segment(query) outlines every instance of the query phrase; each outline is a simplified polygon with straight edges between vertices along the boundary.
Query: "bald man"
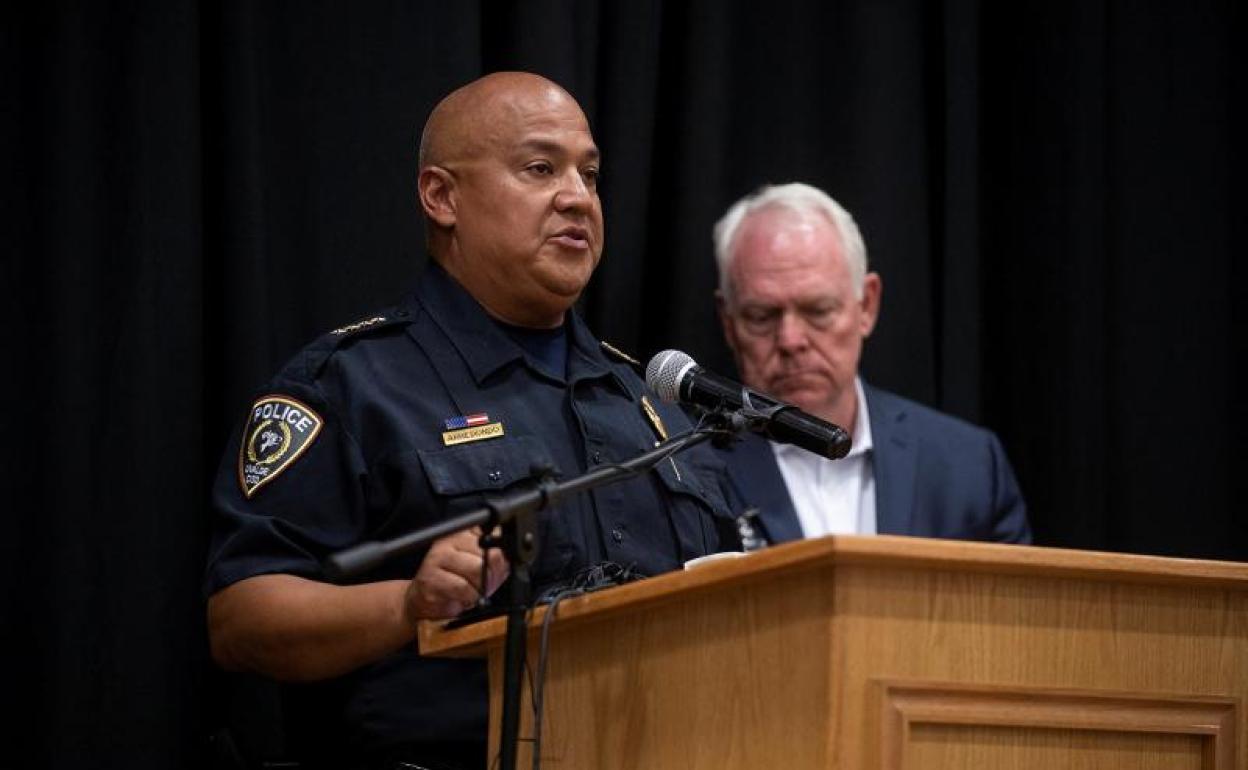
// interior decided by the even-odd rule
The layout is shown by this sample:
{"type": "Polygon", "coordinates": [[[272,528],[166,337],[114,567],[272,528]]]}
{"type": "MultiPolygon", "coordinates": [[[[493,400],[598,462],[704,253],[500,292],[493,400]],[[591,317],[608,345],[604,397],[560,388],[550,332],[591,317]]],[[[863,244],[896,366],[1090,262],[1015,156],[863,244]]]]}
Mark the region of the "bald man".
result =
{"type": "MultiPolygon", "coordinates": [[[[305,767],[485,767],[486,683],[481,663],[419,658],[414,643],[418,620],[452,617],[498,587],[509,570],[496,549],[483,556],[476,531],[447,536],[420,555],[397,559],[351,585],[334,585],[321,573],[324,556],[363,540],[389,538],[439,522],[529,480],[535,465],[549,465],[566,478],[641,454],[668,433],[688,428],[684,415],[648,393],[627,358],[598,342],[571,309],[601,259],[604,221],[597,190],[600,159],[584,113],[568,93],[548,80],[526,73],[495,73],[457,90],[433,109],[422,136],[418,184],[431,262],[412,293],[398,303],[333,331],[301,352],[257,397],[225,455],[213,492],[214,534],[206,580],[212,656],[224,667],[289,682],[305,767]]],[[[590,566],[612,563],[646,576],[672,570],[692,558],[737,546],[724,494],[722,462],[707,448],[666,462],[654,473],[577,497],[540,515],[541,553],[533,573],[537,590],[570,581],[590,566]]]]}

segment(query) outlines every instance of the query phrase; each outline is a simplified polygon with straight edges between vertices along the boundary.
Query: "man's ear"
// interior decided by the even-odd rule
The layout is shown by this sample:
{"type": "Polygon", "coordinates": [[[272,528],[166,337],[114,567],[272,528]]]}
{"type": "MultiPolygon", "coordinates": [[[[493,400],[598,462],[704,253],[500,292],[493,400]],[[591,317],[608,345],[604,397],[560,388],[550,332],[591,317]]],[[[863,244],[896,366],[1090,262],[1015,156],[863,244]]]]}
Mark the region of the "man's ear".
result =
{"type": "Polygon", "coordinates": [[[448,228],[453,227],[456,222],[457,204],[455,178],[445,169],[438,166],[429,166],[421,169],[418,179],[418,193],[421,206],[427,217],[442,227],[448,228]]]}
{"type": "Polygon", "coordinates": [[[882,280],[878,273],[870,272],[864,276],[862,297],[860,301],[861,311],[861,334],[864,338],[870,335],[878,318],[881,305],[882,291],[882,280]]]}

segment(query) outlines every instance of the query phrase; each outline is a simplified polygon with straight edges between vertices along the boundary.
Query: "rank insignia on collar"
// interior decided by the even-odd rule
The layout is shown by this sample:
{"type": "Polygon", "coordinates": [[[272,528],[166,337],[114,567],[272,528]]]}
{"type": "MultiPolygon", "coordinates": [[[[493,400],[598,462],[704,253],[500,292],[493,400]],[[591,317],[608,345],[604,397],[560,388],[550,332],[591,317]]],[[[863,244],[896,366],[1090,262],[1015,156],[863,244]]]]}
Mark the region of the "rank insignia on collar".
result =
{"type": "Polygon", "coordinates": [[[238,476],[241,489],[247,498],[251,498],[259,488],[276,478],[310,447],[323,426],[323,420],[313,409],[288,396],[269,395],[261,398],[253,405],[243,436],[243,441],[240,447],[238,476]]]}
{"type": "Polygon", "coordinates": [[[475,413],[448,418],[444,422],[445,432],[441,433],[444,445],[449,446],[503,436],[504,430],[501,422],[491,423],[487,413],[475,413]]]}
{"type": "Polygon", "coordinates": [[[353,333],[385,322],[387,319],[383,316],[375,316],[341,327],[331,330],[332,334],[340,336],[353,333]]]}
{"type": "Polygon", "coordinates": [[[605,341],[600,341],[600,345],[603,350],[615,358],[629,364],[635,368],[640,370],[642,366],[641,362],[632,356],[626,353],[605,341]]]}
{"type": "Polygon", "coordinates": [[[659,414],[649,400],[647,396],[643,395],[640,402],[642,410],[650,422],[655,432],[661,440],[666,441],[669,434],[659,414]]]}
{"type": "MultiPolygon", "coordinates": [[[[669,434],[659,414],[646,395],[642,395],[640,402],[641,408],[644,413],[650,422],[656,434],[660,440],[655,442],[656,448],[663,441],[668,440],[669,434]]],[[[682,478],[674,457],[669,456],[667,459],[671,464],[677,480],[681,482],[682,478]]]]}

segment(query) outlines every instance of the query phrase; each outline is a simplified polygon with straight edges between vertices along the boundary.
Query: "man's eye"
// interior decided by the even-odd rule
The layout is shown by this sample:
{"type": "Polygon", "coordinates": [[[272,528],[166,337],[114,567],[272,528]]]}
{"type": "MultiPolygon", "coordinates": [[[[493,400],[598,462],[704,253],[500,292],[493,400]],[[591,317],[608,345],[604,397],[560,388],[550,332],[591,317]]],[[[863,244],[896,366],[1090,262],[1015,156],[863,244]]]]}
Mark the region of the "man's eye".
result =
{"type": "Polygon", "coordinates": [[[548,175],[553,173],[553,167],[550,163],[542,161],[529,164],[526,168],[528,170],[541,175],[548,175]]]}
{"type": "Polygon", "coordinates": [[[778,316],[777,312],[764,310],[747,310],[741,313],[742,320],[748,329],[755,332],[764,332],[774,324],[778,316]]]}
{"type": "Polygon", "coordinates": [[[598,183],[600,176],[600,169],[596,167],[588,167],[582,171],[582,175],[586,182],[592,186],[598,183]]]}
{"type": "Polygon", "coordinates": [[[801,318],[807,323],[817,325],[826,325],[835,319],[839,313],[840,307],[839,303],[833,302],[827,302],[803,306],[798,309],[801,318]]]}

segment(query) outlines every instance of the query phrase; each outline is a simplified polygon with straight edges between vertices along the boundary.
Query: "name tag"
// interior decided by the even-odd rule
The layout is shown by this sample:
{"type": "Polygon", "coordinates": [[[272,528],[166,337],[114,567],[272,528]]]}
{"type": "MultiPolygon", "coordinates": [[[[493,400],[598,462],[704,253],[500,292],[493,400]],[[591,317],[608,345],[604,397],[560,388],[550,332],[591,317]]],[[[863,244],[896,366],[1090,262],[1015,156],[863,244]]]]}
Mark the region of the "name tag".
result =
{"type": "Polygon", "coordinates": [[[504,436],[504,429],[501,422],[494,422],[489,424],[442,432],[443,445],[450,446],[504,436]]]}

